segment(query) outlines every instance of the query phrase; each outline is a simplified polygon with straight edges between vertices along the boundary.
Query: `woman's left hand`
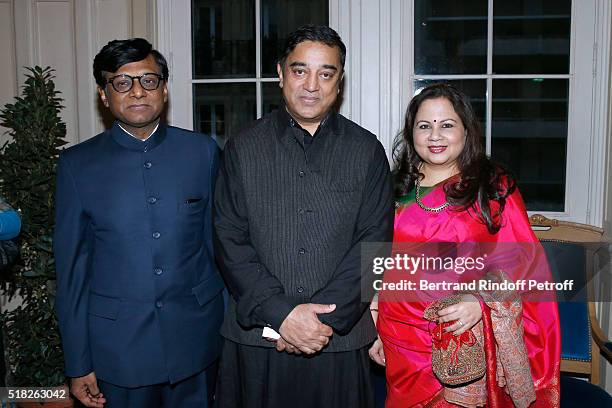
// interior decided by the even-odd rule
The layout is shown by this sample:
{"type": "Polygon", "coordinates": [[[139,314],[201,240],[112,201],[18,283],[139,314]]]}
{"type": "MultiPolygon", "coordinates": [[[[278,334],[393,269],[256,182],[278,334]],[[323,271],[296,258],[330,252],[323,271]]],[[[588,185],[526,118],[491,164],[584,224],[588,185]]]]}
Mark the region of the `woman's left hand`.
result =
{"type": "Polygon", "coordinates": [[[384,349],[382,341],[379,335],[378,337],[370,348],[368,352],[371,359],[378,364],[382,366],[386,366],[386,361],[384,353],[384,349]]]}
{"type": "Polygon", "coordinates": [[[482,314],[480,303],[474,295],[469,294],[465,294],[459,303],[452,305],[438,311],[439,319],[439,323],[446,322],[450,322],[454,321],[455,322],[444,330],[447,332],[453,332],[453,335],[458,336],[470,329],[481,320],[482,314]]]}

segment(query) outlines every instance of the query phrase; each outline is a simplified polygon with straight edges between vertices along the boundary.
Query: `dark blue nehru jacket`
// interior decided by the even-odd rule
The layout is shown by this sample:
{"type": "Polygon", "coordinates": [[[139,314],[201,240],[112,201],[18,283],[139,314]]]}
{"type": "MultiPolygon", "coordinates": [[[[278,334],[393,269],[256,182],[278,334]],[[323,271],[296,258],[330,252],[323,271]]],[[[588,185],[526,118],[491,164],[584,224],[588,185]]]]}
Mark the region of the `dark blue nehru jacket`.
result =
{"type": "Polygon", "coordinates": [[[169,381],[176,382],[203,369],[218,356],[220,342],[218,332],[223,315],[222,280],[216,269],[213,256],[211,214],[212,192],[217,169],[218,155],[216,144],[207,136],[163,125],[146,141],[136,140],[115,124],[111,129],[62,153],[58,170],[55,244],[58,284],[56,305],[64,349],[67,376],[76,377],[94,371],[99,379],[124,387],[134,387],[169,381]]]}

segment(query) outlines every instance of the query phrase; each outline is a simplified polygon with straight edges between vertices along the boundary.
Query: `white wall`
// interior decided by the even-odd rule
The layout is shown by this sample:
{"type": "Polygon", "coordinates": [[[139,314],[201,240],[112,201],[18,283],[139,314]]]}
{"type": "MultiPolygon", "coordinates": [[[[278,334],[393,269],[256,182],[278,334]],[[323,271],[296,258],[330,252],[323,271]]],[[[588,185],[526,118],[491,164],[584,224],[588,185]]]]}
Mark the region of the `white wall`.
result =
{"type": "MultiPolygon", "coordinates": [[[[7,103],[11,102],[13,98],[17,93],[17,86],[15,52],[14,20],[13,17],[14,13],[13,0],[0,0],[0,54],[3,58],[0,58],[0,106],[3,106],[7,103]]],[[[4,132],[5,129],[0,126],[0,147],[6,139],[4,132]]]]}
{"type": "MultiPolygon", "coordinates": [[[[604,227],[604,240],[612,244],[612,126],[609,126],[608,131],[607,146],[606,150],[608,159],[607,164],[607,169],[605,175],[606,184],[605,195],[605,203],[603,229],[604,227]]],[[[610,303],[607,303],[607,310],[602,310],[600,314],[602,327],[604,332],[608,333],[608,338],[610,338],[612,332],[610,329],[612,326],[612,313],[610,313],[610,303]]],[[[602,359],[604,367],[603,371],[606,390],[612,393],[612,364],[607,363],[606,359],[602,359]]],[[[612,92],[609,97],[608,123],[612,123],[612,92]]],[[[608,74],[612,79],[612,64],[608,68],[608,74]]],[[[610,48],[609,53],[612,54],[612,37],[609,42],[610,48]]]]}
{"type": "Polygon", "coordinates": [[[390,156],[393,139],[400,129],[406,107],[411,96],[407,84],[406,76],[409,60],[412,56],[405,44],[412,43],[412,29],[410,13],[410,2],[399,0],[339,0],[330,2],[330,26],[336,28],[347,47],[347,57],[343,101],[341,113],[377,135],[390,156]]]}

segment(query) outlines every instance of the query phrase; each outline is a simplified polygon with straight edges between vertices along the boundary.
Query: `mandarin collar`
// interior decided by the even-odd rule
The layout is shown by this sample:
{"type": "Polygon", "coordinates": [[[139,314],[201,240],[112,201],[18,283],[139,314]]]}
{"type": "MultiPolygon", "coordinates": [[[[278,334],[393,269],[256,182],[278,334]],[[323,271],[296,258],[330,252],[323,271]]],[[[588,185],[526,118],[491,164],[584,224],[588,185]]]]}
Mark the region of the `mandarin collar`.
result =
{"type": "MultiPolygon", "coordinates": [[[[285,105],[281,105],[278,109],[276,126],[278,131],[276,135],[280,136],[284,135],[287,127],[291,127],[304,130],[294,118],[290,114],[287,110],[285,105]]],[[[330,110],[323,120],[320,123],[315,135],[326,129],[330,129],[332,133],[339,134],[337,115],[336,111],[330,110]]]]}
{"type": "Polygon", "coordinates": [[[144,152],[150,151],[161,144],[164,140],[166,136],[166,125],[160,122],[156,130],[146,141],[142,141],[129,134],[120,127],[118,122],[116,120],[110,130],[112,138],[121,146],[130,150],[144,152]]]}

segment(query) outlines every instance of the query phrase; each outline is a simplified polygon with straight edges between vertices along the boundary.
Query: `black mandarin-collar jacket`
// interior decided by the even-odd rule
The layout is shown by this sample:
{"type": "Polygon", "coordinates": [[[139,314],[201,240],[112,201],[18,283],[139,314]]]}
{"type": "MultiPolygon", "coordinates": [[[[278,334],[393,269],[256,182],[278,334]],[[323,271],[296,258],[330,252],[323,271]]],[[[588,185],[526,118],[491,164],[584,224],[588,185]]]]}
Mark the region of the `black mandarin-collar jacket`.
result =
{"type": "MultiPolygon", "coordinates": [[[[321,321],[333,327],[335,333],[325,351],[343,351],[361,348],[371,342],[377,335],[362,294],[361,243],[391,241],[393,214],[392,191],[388,161],[384,149],[375,136],[337,113],[330,113],[311,139],[282,108],[255,122],[227,142],[216,186],[214,219],[217,257],[233,297],[221,331],[225,337],[240,344],[273,346],[261,338],[263,325],[277,330],[290,311],[299,303],[337,304],[336,311],[320,316],[321,321]]],[[[365,288],[371,286],[371,274],[366,274],[365,288]]]]}

